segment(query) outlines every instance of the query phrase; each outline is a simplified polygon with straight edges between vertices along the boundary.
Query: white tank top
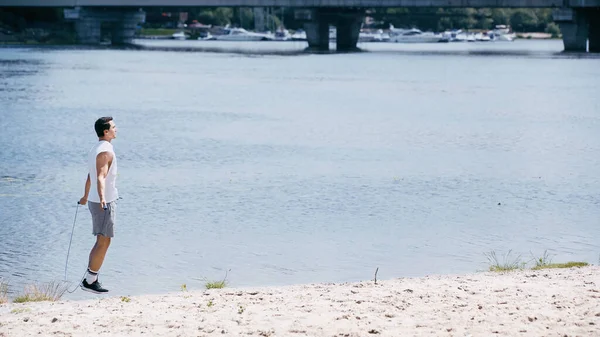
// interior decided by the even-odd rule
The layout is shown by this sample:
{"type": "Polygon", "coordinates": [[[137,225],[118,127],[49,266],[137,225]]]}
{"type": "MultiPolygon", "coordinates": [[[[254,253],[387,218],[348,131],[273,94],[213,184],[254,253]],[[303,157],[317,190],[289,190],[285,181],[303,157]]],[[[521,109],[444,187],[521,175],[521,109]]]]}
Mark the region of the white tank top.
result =
{"type": "Polygon", "coordinates": [[[103,152],[108,152],[112,153],[113,157],[105,182],[105,187],[104,196],[107,203],[117,200],[118,196],[118,191],[116,187],[117,167],[117,159],[111,143],[107,141],[101,140],[88,152],[88,163],[91,185],[88,197],[88,201],[99,203],[100,200],[97,189],[97,180],[96,161],[97,155],[103,152]]]}

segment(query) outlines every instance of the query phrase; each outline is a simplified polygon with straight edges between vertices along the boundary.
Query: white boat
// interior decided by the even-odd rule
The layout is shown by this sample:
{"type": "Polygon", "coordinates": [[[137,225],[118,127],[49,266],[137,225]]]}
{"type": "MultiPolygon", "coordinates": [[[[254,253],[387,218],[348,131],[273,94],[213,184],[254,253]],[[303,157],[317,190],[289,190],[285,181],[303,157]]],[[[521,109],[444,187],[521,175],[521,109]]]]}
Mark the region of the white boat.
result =
{"type": "Polygon", "coordinates": [[[215,40],[226,41],[262,41],[271,40],[274,38],[267,34],[265,34],[250,32],[242,28],[227,28],[224,30],[224,34],[214,36],[215,40]]]}
{"type": "Polygon", "coordinates": [[[451,38],[450,42],[468,42],[468,37],[467,33],[462,31],[463,30],[459,30],[451,34],[452,40],[451,38]]]}
{"type": "Polygon", "coordinates": [[[285,41],[292,40],[292,36],[287,29],[279,29],[275,32],[274,36],[274,40],[279,41],[285,41]]]}
{"type": "Polygon", "coordinates": [[[291,40],[298,41],[304,41],[307,39],[306,32],[302,30],[296,30],[291,36],[291,40]]]}
{"type": "Polygon", "coordinates": [[[447,31],[442,34],[442,37],[441,41],[444,42],[475,42],[476,40],[476,35],[470,33],[464,32],[461,30],[454,30],[450,31],[447,31]]]}
{"type": "Polygon", "coordinates": [[[211,32],[207,32],[202,34],[197,38],[197,40],[202,41],[216,40],[214,36],[209,33],[211,32]]]}
{"type": "Polygon", "coordinates": [[[516,38],[516,34],[515,33],[510,31],[510,27],[505,25],[497,25],[494,30],[490,31],[488,34],[492,40],[497,41],[512,41],[516,38]]]}
{"type": "Polygon", "coordinates": [[[514,41],[514,40],[516,36],[515,34],[498,34],[500,35],[495,35],[495,39],[498,41],[514,41]]]}
{"type": "Polygon", "coordinates": [[[359,36],[359,42],[389,42],[390,38],[389,34],[384,33],[381,29],[379,29],[375,32],[360,31],[359,36]]]}
{"type": "Polygon", "coordinates": [[[178,40],[186,40],[187,38],[185,32],[181,31],[173,34],[172,33],[172,38],[178,40]]]}
{"type": "Polygon", "coordinates": [[[383,30],[379,29],[376,34],[376,37],[375,42],[389,42],[390,40],[390,34],[388,33],[383,32],[383,30]]]}
{"type": "Polygon", "coordinates": [[[358,42],[374,42],[376,38],[376,35],[374,34],[369,32],[365,32],[361,31],[359,34],[358,42]]]}
{"type": "Polygon", "coordinates": [[[475,37],[476,41],[481,42],[487,42],[491,41],[490,35],[489,37],[487,34],[488,33],[478,33],[474,35],[476,36],[475,37]]]}
{"type": "Polygon", "coordinates": [[[436,43],[442,41],[442,35],[429,32],[422,32],[421,30],[414,28],[409,30],[397,29],[392,26],[390,28],[390,42],[401,43],[436,43]]]}

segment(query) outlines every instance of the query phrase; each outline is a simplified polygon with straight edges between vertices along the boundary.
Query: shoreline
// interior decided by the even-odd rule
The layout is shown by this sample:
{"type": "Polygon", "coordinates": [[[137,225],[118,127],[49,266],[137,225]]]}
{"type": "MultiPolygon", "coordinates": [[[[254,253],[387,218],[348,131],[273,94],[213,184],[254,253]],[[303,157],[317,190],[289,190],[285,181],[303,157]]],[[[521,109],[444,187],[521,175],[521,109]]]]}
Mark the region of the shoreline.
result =
{"type": "Polygon", "coordinates": [[[105,335],[187,335],[202,336],[221,335],[272,336],[393,336],[423,334],[450,336],[514,335],[572,335],[587,336],[600,335],[600,266],[590,266],[565,269],[523,270],[502,273],[486,272],[458,275],[435,275],[417,278],[402,278],[372,282],[310,284],[276,287],[228,288],[199,291],[185,291],[160,295],[105,297],[90,294],[90,300],[48,302],[10,303],[0,305],[0,336],[25,336],[43,334],[70,336],[105,335]]]}

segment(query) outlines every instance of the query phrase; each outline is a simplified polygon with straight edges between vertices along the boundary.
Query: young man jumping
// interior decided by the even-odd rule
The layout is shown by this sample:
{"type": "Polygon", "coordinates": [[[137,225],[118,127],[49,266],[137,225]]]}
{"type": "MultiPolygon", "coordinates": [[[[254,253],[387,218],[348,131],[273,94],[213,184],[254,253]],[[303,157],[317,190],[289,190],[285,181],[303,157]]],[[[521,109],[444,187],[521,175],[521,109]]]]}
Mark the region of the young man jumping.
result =
{"type": "Polygon", "coordinates": [[[118,197],[118,192],[116,187],[117,167],[117,159],[111,141],[116,138],[117,130],[112,117],[101,117],[95,123],[95,130],[100,141],[88,152],[88,165],[89,171],[85,187],[85,193],[79,202],[82,206],[89,202],[88,207],[92,216],[93,228],[92,234],[96,236],[96,242],[90,253],[88,267],[86,275],[80,286],[82,290],[98,294],[109,292],[98,282],[98,273],[103,263],[107,251],[110,245],[111,239],[114,235],[114,227],[116,216],[116,201],[118,197]]]}

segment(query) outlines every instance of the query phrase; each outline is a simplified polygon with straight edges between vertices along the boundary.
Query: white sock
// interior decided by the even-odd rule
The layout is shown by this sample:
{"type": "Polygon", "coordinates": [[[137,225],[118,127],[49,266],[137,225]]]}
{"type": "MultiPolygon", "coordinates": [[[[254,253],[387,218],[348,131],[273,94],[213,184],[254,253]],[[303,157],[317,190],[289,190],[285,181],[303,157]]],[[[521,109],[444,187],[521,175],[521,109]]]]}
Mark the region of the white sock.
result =
{"type": "Polygon", "coordinates": [[[92,271],[88,268],[86,276],[86,282],[89,284],[91,284],[97,280],[98,276],[97,277],[98,272],[96,272],[92,271]]]}

